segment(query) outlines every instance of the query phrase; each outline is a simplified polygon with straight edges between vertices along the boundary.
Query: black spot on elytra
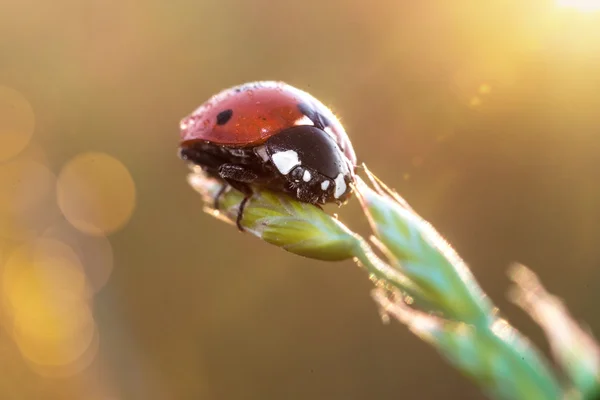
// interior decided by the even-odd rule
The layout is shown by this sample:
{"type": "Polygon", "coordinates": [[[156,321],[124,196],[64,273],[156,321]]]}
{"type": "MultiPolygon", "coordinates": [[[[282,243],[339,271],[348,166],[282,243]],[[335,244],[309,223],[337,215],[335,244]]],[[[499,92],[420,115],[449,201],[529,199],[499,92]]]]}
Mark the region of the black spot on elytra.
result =
{"type": "Polygon", "coordinates": [[[228,109],[223,111],[222,111],[218,114],[216,118],[218,126],[219,125],[223,125],[227,123],[231,118],[233,113],[233,109],[228,109]]]}
{"type": "Polygon", "coordinates": [[[318,112],[310,106],[304,103],[299,103],[297,106],[301,113],[309,118],[317,128],[322,129],[331,125],[330,121],[324,116],[318,112]]]}

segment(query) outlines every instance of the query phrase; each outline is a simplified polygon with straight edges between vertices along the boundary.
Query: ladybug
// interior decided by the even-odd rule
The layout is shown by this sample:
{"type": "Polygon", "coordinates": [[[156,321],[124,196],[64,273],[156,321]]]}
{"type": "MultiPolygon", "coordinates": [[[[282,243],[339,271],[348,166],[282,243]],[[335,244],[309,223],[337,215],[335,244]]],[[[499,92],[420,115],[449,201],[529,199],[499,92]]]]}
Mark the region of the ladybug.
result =
{"type": "MultiPolygon", "coordinates": [[[[270,81],[258,81],[244,84],[227,89],[215,95],[181,121],[179,157],[194,166],[199,166],[210,176],[221,180],[244,194],[236,224],[240,230],[244,206],[253,193],[253,187],[286,193],[300,201],[320,206],[329,203],[343,204],[351,195],[356,165],[356,157],[351,143],[341,123],[325,105],[308,93],[282,82],[270,81]]],[[[228,186],[224,185],[214,202],[217,210],[219,197],[228,186]]]]}

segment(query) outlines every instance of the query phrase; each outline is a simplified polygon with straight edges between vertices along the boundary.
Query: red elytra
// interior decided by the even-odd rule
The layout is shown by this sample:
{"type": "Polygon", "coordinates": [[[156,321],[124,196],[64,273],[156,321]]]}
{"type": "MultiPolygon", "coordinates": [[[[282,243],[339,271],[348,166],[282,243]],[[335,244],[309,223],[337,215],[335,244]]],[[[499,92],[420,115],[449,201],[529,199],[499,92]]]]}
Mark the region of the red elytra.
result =
{"type": "Polygon", "coordinates": [[[306,116],[300,109],[311,110],[325,118],[340,148],[351,163],[356,164],[356,156],[345,131],[335,115],[321,102],[309,94],[282,82],[268,81],[260,81],[233,87],[216,94],[181,121],[181,145],[197,141],[203,141],[225,146],[236,147],[256,146],[284,130],[299,125],[306,116]]]}

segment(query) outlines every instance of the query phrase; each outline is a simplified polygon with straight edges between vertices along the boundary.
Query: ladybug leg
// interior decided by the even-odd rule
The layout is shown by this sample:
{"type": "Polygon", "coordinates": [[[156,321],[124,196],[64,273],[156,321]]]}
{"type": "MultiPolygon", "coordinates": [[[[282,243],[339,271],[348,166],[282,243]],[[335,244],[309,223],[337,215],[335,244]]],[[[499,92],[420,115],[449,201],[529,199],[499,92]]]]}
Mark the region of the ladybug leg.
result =
{"type": "Polygon", "coordinates": [[[258,179],[258,175],[250,169],[243,165],[235,164],[223,164],[219,166],[218,172],[220,177],[226,180],[230,180],[235,181],[242,183],[252,183],[258,179]]]}
{"type": "Polygon", "coordinates": [[[240,231],[245,231],[241,224],[245,207],[248,201],[252,197],[253,191],[249,184],[257,180],[258,179],[258,175],[248,168],[242,165],[232,164],[224,164],[219,167],[219,176],[235,189],[243,193],[245,196],[239,206],[239,209],[236,221],[237,226],[240,231]]]}
{"type": "Polygon", "coordinates": [[[223,184],[223,185],[216,195],[214,199],[214,203],[213,206],[214,210],[219,210],[219,206],[220,206],[219,202],[221,197],[225,192],[228,187],[228,184],[223,184]]]}
{"type": "Polygon", "coordinates": [[[244,228],[241,224],[245,207],[247,202],[251,198],[252,194],[245,196],[241,203],[240,203],[238,215],[236,219],[236,224],[238,228],[241,232],[244,232],[244,228]]]}
{"type": "Polygon", "coordinates": [[[249,199],[252,197],[253,193],[252,188],[246,183],[241,182],[225,178],[224,177],[225,182],[227,182],[230,186],[244,194],[244,198],[241,203],[240,203],[236,220],[236,224],[239,230],[243,233],[244,229],[241,224],[245,207],[249,199]]]}

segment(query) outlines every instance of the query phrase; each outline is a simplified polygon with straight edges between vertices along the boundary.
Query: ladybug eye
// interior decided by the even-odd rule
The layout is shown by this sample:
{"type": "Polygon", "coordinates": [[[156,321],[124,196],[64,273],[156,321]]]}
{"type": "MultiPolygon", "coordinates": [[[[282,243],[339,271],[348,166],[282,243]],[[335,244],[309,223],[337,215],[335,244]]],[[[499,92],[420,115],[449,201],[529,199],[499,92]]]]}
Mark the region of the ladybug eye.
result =
{"type": "Polygon", "coordinates": [[[233,109],[229,109],[222,111],[217,115],[216,120],[218,125],[223,125],[227,123],[231,118],[233,113],[233,109]]]}

